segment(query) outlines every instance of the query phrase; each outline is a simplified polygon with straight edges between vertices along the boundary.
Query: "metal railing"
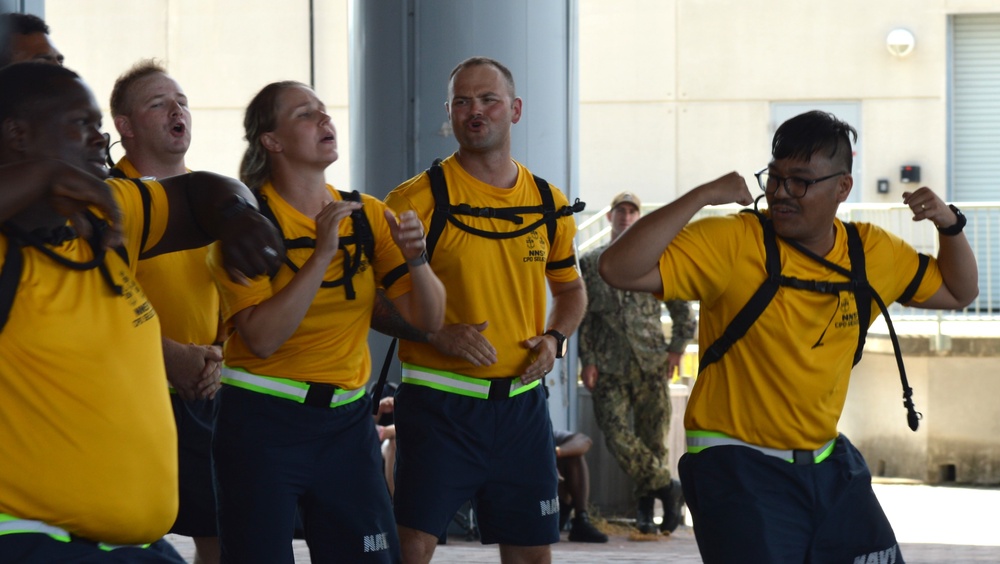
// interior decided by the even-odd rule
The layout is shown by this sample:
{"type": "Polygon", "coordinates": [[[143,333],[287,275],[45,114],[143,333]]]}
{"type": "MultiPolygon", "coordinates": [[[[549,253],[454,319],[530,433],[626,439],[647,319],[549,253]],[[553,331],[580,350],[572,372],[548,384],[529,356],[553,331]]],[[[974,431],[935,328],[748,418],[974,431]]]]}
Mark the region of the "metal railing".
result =
{"type": "MultiPolygon", "coordinates": [[[[978,262],[980,294],[970,306],[960,311],[946,311],[911,308],[894,303],[888,307],[893,320],[934,322],[937,326],[934,332],[940,333],[942,324],[954,321],[961,322],[1000,321],[1000,259],[997,255],[997,247],[1000,242],[1000,203],[963,202],[960,207],[969,220],[965,232],[976,255],[978,262]]],[[[920,252],[933,256],[937,255],[938,235],[933,225],[927,221],[913,222],[910,208],[900,204],[841,204],[837,216],[844,221],[868,222],[877,225],[898,236],[920,252]]],[[[610,227],[605,217],[609,210],[607,206],[599,210],[582,213],[578,220],[578,256],[606,242],[610,234],[610,227]]],[[[736,213],[741,207],[733,205],[704,208],[692,219],[736,213]]],[[[659,208],[664,204],[643,204],[642,209],[644,214],[659,208]]],[[[984,332],[975,330],[976,335],[984,332]]],[[[995,333],[996,329],[987,332],[995,333]]]]}

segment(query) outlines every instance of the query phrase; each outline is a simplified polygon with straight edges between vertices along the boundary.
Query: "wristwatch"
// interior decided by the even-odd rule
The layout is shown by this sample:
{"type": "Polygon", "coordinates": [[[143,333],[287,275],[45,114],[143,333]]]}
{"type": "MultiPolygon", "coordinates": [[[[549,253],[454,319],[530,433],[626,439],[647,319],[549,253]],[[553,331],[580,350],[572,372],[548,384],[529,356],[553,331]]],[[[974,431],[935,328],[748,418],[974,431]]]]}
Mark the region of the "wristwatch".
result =
{"type": "Polygon", "coordinates": [[[413,258],[406,261],[407,265],[411,267],[416,267],[425,264],[429,262],[429,258],[426,249],[418,256],[413,258]]]}
{"type": "Polygon", "coordinates": [[[551,336],[556,340],[556,358],[559,359],[564,358],[567,351],[567,337],[555,329],[550,329],[543,334],[551,336]]]}
{"type": "Polygon", "coordinates": [[[938,230],[941,235],[948,236],[954,236],[962,232],[967,223],[967,217],[954,205],[949,203],[949,207],[956,215],[957,219],[956,223],[948,227],[943,228],[939,227],[938,230]]]}

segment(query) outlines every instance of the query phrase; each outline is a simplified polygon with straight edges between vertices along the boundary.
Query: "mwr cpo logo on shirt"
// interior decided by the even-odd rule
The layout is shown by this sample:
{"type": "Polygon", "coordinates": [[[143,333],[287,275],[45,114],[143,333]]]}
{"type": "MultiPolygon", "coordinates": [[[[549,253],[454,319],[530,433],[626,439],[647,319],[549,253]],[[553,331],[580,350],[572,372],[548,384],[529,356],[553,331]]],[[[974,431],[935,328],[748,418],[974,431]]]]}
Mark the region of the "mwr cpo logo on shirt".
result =
{"type": "Polygon", "coordinates": [[[539,262],[543,263],[547,261],[548,251],[548,243],[546,238],[539,234],[538,229],[528,234],[525,239],[526,254],[523,258],[523,263],[539,262]]]}
{"type": "Polygon", "coordinates": [[[860,320],[853,293],[849,292],[841,292],[839,295],[840,304],[838,313],[836,315],[838,318],[835,324],[836,329],[852,328],[859,325],[860,320]]]}
{"type": "Polygon", "coordinates": [[[119,274],[121,282],[122,292],[122,296],[127,302],[132,311],[133,317],[132,325],[135,328],[152,319],[157,315],[142,289],[128,270],[120,270],[119,274]]]}

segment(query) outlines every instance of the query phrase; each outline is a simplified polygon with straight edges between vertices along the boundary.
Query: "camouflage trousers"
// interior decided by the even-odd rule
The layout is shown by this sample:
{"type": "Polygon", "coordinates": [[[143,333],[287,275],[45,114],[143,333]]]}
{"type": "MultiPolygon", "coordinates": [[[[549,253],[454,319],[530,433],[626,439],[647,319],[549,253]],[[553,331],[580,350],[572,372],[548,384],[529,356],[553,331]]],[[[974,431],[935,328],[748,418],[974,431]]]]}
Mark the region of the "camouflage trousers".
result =
{"type": "Polygon", "coordinates": [[[592,395],[597,424],[605,435],[606,443],[622,469],[635,482],[635,495],[639,497],[669,484],[671,476],[668,466],[668,451],[665,442],[669,429],[672,409],[669,393],[669,382],[664,374],[643,373],[636,362],[630,362],[625,374],[600,373],[592,395]]]}

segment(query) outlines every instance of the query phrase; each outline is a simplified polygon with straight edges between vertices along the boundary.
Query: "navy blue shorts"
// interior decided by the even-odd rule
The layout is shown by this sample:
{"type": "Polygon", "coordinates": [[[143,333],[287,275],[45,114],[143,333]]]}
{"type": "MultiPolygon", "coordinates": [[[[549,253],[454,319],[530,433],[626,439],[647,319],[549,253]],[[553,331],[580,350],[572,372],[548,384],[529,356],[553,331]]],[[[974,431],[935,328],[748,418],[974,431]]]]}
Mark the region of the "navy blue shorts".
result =
{"type": "Polygon", "coordinates": [[[217,515],[212,463],[212,440],[221,394],[212,400],[184,401],[175,394],[170,395],[175,418],[178,436],[179,478],[180,503],[178,516],[170,532],[181,535],[195,537],[213,537],[217,535],[217,515]]]}
{"type": "Polygon", "coordinates": [[[397,435],[396,487],[394,500],[397,523],[440,537],[464,501],[471,500],[476,511],[483,544],[496,543],[519,546],[549,545],[559,541],[558,518],[557,478],[552,430],[544,389],[540,386],[509,399],[489,400],[468,397],[413,384],[402,384],[396,396],[395,415],[397,435]]]}
{"type": "Polygon", "coordinates": [[[0,564],[49,564],[53,563],[80,564],[104,563],[111,564],[186,564],[186,562],[167,541],[161,539],[145,548],[131,547],[124,547],[111,550],[103,550],[94,543],[76,540],[69,542],[58,541],[46,534],[33,533],[0,535],[0,564]]]}
{"type": "Polygon", "coordinates": [[[382,460],[368,396],[336,408],[310,406],[226,385],[219,413],[213,446],[223,562],[246,564],[261,563],[272,564],[293,563],[292,541],[297,506],[301,510],[305,536],[313,562],[399,562],[399,544],[388,491],[382,471],[382,460]]]}
{"type": "Polygon", "coordinates": [[[808,562],[812,564],[863,562],[903,562],[893,531],[871,487],[871,475],[861,455],[842,434],[831,455],[819,464],[796,465],[742,446],[715,446],[694,454],[684,454],[679,463],[679,471],[686,501],[693,518],[696,538],[703,561],[707,564],[735,562],[808,562]]]}

